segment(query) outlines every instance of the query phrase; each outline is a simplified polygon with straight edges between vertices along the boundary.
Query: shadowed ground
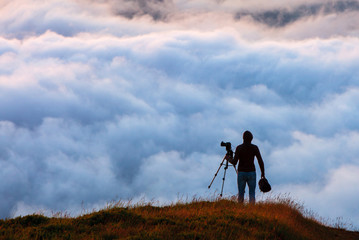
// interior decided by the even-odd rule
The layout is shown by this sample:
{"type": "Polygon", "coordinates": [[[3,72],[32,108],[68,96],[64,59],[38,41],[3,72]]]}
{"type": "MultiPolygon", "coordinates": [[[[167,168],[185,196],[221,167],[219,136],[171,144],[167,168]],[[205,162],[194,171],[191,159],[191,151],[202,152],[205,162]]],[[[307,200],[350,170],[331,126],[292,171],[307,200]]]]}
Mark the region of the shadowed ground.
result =
{"type": "Polygon", "coordinates": [[[353,232],[338,228],[326,227],[312,217],[304,217],[302,207],[291,200],[279,200],[271,202],[262,202],[255,205],[239,204],[235,201],[226,199],[213,201],[195,200],[190,203],[177,203],[170,206],[156,207],[150,204],[128,207],[121,203],[116,204],[103,210],[75,218],[65,217],[54,217],[50,218],[39,215],[33,215],[0,221],[0,239],[348,239],[359,239],[359,232],[353,232]]]}

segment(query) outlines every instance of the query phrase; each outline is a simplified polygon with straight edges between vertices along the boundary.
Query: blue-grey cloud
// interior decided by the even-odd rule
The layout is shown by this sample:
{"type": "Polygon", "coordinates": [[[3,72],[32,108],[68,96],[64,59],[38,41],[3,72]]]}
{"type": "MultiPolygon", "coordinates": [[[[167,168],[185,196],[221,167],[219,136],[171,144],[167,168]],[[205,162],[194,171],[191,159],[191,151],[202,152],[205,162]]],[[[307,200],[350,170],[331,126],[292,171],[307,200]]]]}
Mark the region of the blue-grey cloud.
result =
{"type": "Polygon", "coordinates": [[[250,16],[256,21],[272,27],[283,27],[289,24],[291,24],[303,18],[313,17],[317,17],[319,15],[339,14],[347,12],[358,12],[359,8],[359,2],[355,1],[332,1],[334,2],[329,2],[308,4],[296,6],[290,9],[283,8],[260,11],[253,11],[251,12],[247,11],[237,12],[235,16],[236,20],[246,16],[250,16]]]}
{"type": "Polygon", "coordinates": [[[167,19],[170,12],[174,10],[174,3],[170,0],[125,0],[121,1],[110,1],[113,11],[116,15],[120,15],[126,18],[131,19],[139,16],[148,15],[152,17],[152,19],[156,21],[161,20],[163,21],[167,19]]]}

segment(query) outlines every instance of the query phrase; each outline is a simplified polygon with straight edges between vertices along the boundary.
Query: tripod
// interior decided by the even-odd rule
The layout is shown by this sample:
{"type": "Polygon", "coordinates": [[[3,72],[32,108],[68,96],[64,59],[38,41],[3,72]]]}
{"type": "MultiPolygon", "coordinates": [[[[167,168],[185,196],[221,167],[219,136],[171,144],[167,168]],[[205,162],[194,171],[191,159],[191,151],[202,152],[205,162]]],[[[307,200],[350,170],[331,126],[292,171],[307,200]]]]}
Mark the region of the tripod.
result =
{"type": "Polygon", "coordinates": [[[225,181],[226,171],[228,168],[228,166],[233,166],[233,167],[235,170],[237,174],[238,174],[237,170],[234,165],[230,164],[229,163],[227,159],[226,158],[227,154],[226,154],[223,159],[220,165],[211,182],[209,186],[207,187],[210,188],[219,171],[223,164],[225,166],[224,169],[224,173],[222,185],[220,196],[221,198],[223,194],[224,183],[225,181]],[[226,161],[226,163],[223,162],[226,161]]]}

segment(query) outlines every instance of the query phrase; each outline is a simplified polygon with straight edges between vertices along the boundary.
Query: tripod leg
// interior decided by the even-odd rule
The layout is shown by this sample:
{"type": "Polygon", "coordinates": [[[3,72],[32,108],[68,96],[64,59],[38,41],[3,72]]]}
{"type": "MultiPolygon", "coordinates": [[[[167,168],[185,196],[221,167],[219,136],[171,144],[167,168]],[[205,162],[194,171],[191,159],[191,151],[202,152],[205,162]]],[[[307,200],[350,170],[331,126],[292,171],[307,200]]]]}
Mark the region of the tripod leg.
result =
{"type": "Polygon", "coordinates": [[[222,166],[225,159],[225,155],[219,167],[212,180],[209,186],[207,187],[210,188],[219,171],[222,166]]]}
{"type": "Polygon", "coordinates": [[[228,162],[227,160],[226,165],[224,169],[224,175],[222,185],[220,196],[221,198],[223,194],[224,183],[225,181],[226,171],[228,167],[228,162]]]}

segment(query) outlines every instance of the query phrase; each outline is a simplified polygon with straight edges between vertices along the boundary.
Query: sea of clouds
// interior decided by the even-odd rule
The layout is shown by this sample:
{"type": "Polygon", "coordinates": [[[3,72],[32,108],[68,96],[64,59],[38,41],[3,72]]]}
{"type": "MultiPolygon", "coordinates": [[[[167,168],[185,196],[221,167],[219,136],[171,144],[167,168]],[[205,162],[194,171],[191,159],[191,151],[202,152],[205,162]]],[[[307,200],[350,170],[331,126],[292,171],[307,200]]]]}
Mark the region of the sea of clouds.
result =
{"type": "MultiPolygon", "coordinates": [[[[358,228],[359,135],[359,1],[351,1],[269,1],[135,0],[60,0],[43,1],[35,0],[1,0],[0,5],[0,127],[0,217],[5,218],[45,211],[65,211],[75,215],[86,209],[104,206],[112,200],[143,199],[159,201],[163,203],[194,196],[205,197],[220,191],[223,172],[220,172],[211,189],[207,188],[226,151],[218,145],[222,141],[230,141],[235,146],[242,142],[242,132],[251,130],[264,158],[266,175],[273,187],[273,194],[288,194],[324,218],[342,218],[358,228]]],[[[228,195],[236,195],[235,172],[229,168],[224,191],[228,195]]],[[[258,199],[266,198],[258,192],[258,199]]]]}

